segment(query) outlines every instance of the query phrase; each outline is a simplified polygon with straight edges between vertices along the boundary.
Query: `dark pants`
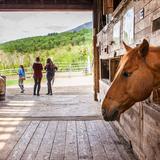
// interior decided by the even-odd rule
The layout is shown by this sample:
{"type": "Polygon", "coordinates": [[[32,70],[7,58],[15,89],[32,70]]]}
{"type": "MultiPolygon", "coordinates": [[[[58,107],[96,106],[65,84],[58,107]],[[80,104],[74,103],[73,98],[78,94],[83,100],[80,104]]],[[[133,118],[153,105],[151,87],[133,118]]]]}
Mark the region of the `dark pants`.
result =
{"type": "Polygon", "coordinates": [[[41,85],[41,78],[34,78],[34,83],[35,81],[34,88],[34,95],[36,95],[36,92],[38,96],[40,91],[41,85]]]}
{"type": "Polygon", "coordinates": [[[54,77],[51,76],[47,77],[47,84],[48,90],[48,94],[52,94],[52,84],[51,83],[53,78],[54,77]]]}

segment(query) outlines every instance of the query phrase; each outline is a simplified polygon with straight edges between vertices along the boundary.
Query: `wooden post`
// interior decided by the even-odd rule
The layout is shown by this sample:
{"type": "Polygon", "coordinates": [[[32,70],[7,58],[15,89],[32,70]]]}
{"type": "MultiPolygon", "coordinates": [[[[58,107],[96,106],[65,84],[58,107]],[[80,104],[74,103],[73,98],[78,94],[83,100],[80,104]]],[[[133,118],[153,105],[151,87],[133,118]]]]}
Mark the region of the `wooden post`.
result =
{"type": "Polygon", "coordinates": [[[99,91],[99,57],[98,50],[96,46],[97,41],[98,25],[98,11],[97,4],[97,0],[94,0],[93,19],[93,47],[94,63],[94,100],[98,101],[96,100],[98,100],[98,95],[97,95],[99,91]]]}
{"type": "Polygon", "coordinates": [[[3,100],[5,100],[6,86],[6,77],[4,76],[0,76],[0,101],[3,100]]]}
{"type": "Polygon", "coordinates": [[[113,12],[113,0],[103,0],[103,15],[105,15],[113,12]]]}

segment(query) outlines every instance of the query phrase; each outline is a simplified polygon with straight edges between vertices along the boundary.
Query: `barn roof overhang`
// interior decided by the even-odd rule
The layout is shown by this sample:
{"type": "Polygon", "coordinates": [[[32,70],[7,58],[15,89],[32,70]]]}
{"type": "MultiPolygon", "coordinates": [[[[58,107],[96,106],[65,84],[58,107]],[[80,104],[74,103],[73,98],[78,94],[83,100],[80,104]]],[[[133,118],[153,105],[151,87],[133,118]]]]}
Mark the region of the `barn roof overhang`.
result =
{"type": "Polygon", "coordinates": [[[0,0],[0,11],[27,11],[48,10],[57,10],[55,11],[61,10],[84,11],[89,11],[93,10],[93,1],[95,0],[0,0]]]}

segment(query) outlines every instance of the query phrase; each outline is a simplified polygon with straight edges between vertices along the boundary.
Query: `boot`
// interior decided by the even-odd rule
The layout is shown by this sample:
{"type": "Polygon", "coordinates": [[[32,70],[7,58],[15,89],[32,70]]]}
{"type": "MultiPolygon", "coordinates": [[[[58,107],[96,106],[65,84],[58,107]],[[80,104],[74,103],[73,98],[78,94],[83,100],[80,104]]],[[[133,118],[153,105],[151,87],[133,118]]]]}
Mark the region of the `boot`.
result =
{"type": "Polygon", "coordinates": [[[40,93],[40,84],[38,84],[37,95],[38,96],[40,96],[39,91],[40,93]]]}
{"type": "Polygon", "coordinates": [[[37,85],[35,83],[34,88],[33,96],[34,95],[36,95],[36,91],[37,85]]]}

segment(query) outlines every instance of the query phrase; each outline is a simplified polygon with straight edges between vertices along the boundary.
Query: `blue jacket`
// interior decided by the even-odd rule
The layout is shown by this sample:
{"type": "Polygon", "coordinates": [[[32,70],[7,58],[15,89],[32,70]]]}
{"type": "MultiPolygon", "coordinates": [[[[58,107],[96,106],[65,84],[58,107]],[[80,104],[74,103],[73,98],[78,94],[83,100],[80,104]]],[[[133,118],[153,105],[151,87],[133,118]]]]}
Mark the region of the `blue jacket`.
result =
{"type": "Polygon", "coordinates": [[[21,67],[20,69],[19,67],[18,72],[19,77],[25,77],[25,72],[21,67]]]}

